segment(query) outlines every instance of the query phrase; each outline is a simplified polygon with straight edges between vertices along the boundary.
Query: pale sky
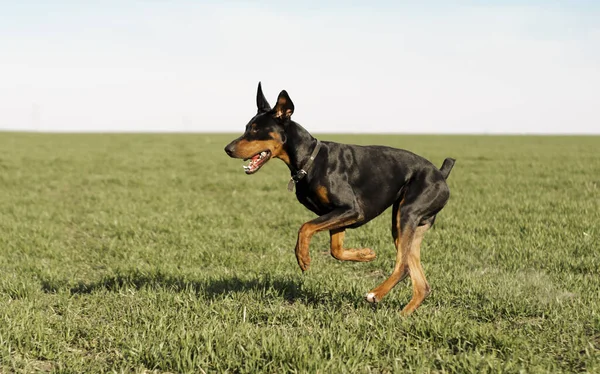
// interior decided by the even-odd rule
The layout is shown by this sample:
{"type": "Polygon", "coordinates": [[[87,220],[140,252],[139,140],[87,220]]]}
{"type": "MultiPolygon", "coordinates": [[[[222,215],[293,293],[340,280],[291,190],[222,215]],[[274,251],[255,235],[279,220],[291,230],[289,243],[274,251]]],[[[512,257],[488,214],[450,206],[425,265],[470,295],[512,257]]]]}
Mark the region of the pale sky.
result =
{"type": "Polygon", "coordinates": [[[280,90],[286,89],[295,104],[294,119],[312,132],[464,133],[600,133],[600,1],[455,1],[411,1],[142,1],[112,0],[94,1],[0,0],[0,129],[31,131],[136,131],[240,132],[255,112],[256,85],[260,79],[267,97],[273,105],[280,90]]]}

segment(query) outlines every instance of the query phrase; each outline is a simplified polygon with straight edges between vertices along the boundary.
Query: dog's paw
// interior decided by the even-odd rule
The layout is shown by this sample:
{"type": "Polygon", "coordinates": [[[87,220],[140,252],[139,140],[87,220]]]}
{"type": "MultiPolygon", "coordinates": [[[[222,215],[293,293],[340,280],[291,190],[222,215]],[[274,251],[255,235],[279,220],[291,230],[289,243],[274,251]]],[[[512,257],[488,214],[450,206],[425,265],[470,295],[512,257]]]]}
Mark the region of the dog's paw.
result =
{"type": "Polygon", "coordinates": [[[310,266],[310,261],[306,262],[300,262],[299,260],[299,265],[302,271],[305,272],[309,270],[310,266]]]}
{"type": "Polygon", "coordinates": [[[307,271],[309,269],[311,260],[310,257],[310,256],[305,255],[305,256],[298,254],[296,255],[298,264],[303,272],[307,271]]]}
{"type": "Polygon", "coordinates": [[[379,301],[375,293],[371,292],[369,292],[365,297],[367,302],[374,304],[378,302],[379,301]]]}
{"type": "Polygon", "coordinates": [[[368,248],[364,248],[357,251],[358,256],[360,260],[366,262],[374,260],[377,257],[375,252],[372,249],[368,248]]]}

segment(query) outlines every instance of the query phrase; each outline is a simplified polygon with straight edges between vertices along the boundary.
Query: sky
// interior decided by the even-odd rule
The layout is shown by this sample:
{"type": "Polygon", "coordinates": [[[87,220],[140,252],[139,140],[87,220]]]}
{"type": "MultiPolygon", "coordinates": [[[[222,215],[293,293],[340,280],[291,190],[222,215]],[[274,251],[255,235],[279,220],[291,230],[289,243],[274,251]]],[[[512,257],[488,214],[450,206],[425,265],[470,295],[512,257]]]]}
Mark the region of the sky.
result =
{"type": "Polygon", "coordinates": [[[161,1],[60,1],[0,0],[0,129],[21,131],[114,132],[240,132],[256,112],[255,95],[258,81],[272,105],[281,89],[286,89],[295,105],[293,119],[312,132],[379,133],[495,133],[600,134],[600,1],[453,1],[340,1],[201,1],[183,0],[161,1]]]}

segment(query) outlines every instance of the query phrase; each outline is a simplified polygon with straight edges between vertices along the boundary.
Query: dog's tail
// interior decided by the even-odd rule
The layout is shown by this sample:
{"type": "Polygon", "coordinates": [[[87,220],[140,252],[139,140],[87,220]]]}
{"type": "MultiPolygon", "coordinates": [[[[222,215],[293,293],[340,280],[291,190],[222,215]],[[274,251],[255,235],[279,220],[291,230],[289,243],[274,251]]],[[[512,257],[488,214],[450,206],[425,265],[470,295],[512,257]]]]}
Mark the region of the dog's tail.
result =
{"type": "Polygon", "coordinates": [[[446,158],[443,163],[440,169],[441,172],[445,180],[446,179],[447,179],[455,163],[455,159],[451,158],[446,158]]]}

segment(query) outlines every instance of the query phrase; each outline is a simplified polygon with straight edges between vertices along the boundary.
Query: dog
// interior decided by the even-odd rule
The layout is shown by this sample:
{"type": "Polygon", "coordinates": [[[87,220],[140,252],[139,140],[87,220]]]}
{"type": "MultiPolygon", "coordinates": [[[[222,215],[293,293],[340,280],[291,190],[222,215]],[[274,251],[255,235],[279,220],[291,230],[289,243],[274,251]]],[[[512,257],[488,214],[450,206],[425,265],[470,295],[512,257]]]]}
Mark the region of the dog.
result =
{"type": "Polygon", "coordinates": [[[295,253],[300,269],[305,273],[310,267],[309,243],[315,233],[328,230],[330,234],[330,250],[333,257],[341,261],[367,262],[376,259],[376,253],[369,248],[355,249],[344,248],[343,243],[346,229],[360,227],[381,214],[389,207],[393,206],[391,231],[397,251],[395,266],[391,275],[379,285],[366,294],[366,301],[375,304],[382,300],[395,285],[410,274],[413,290],[412,298],[401,312],[407,316],[419,307],[431,291],[420,262],[420,246],[425,233],[434,223],[436,216],[448,201],[450,194],[446,181],[456,160],[446,157],[440,169],[424,158],[408,151],[384,146],[360,146],[319,140],[290,118],[294,112],[294,105],[285,89],[278,95],[276,106],[272,109],[264,96],[259,81],[257,92],[257,112],[248,123],[242,136],[234,140],[224,148],[228,156],[250,162],[244,166],[245,174],[254,174],[272,158],[279,158],[290,168],[291,176],[288,186],[291,192],[295,186],[297,200],[319,217],[302,224],[298,234],[295,253]]]}

